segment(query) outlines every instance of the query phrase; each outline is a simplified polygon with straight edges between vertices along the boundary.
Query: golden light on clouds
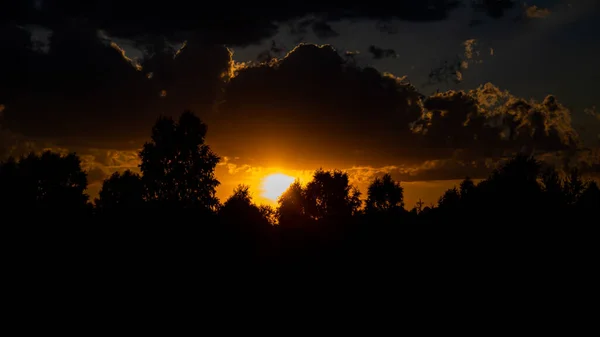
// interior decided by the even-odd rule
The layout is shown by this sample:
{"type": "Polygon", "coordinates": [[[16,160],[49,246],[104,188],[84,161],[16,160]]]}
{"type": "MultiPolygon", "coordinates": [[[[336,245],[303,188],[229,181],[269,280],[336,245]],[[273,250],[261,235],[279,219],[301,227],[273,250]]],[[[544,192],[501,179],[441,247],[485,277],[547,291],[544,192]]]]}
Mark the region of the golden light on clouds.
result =
{"type": "Polygon", "coordinates": [[[295,178],[281,173],[275,173],[277,174],[272,174],[265,177],[262,182],[262,196],[272,201],[277,201],[280,195],[284,193],[290,185],[294,182],[295,178]]]}

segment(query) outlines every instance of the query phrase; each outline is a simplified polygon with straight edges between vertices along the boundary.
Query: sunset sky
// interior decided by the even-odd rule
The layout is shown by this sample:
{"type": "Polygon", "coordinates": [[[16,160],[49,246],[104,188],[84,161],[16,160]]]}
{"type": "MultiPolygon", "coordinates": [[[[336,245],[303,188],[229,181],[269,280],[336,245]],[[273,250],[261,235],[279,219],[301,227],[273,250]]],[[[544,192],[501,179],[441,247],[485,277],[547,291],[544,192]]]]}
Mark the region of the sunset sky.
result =
{"type": "Polygon", "coordinates": [[[250,185],[257,202],[271,202],[260,194],[264,177],[281,173],[307,182],[315,169],[343,169],[364,193],[370,180],[387,172],[404,184],[406,207],[411,208],[419,198],[431,204],[447,189],[467,176],[482,179],[508,154],[531,148],[549,163],[579,165],[587,175],[600,177],[600,123],[598,85],[600,78],[600,3],[595,0],[544,0],[523,2],[497,1],[504,6],[473,6],[454,1],[395,1],[395,9],[385,2],[367,5],[307,7],[297,4],[234,9],[220,8],[199,13],[187,1],[168,1],[155,8],[140,8],[115,1],[91,1],[84,5],[68,0],[39,0],[0,9],[15,18],[0,25],[0,127],[0,153],[2,157],[47,149],[78,152],[89,174],[89,195],[95,196],[103,180],[114,171],[137,170],[137,151],[150,135],[151,127],[160,114],[175,116],[190,108],[209,126],[207,142],[222,159],[217,168],[218,196],[224,200],[239,183],[250,185]]]}

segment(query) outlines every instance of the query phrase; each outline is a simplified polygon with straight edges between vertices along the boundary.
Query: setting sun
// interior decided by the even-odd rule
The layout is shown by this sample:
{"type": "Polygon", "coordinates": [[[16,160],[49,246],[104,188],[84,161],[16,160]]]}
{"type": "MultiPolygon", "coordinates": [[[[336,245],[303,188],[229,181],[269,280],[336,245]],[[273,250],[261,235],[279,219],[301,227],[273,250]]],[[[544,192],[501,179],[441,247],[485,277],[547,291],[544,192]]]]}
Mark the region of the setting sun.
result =
{"type": "Polygon", "coordinates": [[[262,184],[262,189],[263,191],[262,196],[269,199],[273,201],[277,201],[278,197],[285,192],[288,187],[294,182],[295,178],[284,174],[279,173],[277,174],[272,174],[264,178],[262,184]]]}

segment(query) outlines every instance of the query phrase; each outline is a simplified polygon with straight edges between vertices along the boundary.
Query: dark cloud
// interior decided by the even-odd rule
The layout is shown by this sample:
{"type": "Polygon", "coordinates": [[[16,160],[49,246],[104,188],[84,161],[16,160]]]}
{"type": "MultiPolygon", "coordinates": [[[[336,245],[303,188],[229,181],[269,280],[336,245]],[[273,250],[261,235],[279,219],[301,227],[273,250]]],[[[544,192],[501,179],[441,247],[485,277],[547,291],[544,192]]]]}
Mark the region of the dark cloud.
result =
{"type": "MultiPolygon", "coordinates": [[[[36,52],[29,32],[12,23],[1,25],[0,102],[3,106],[2,127],[11,129],[1,134],[6,154],[29,148],[29,139],[35,139],[38,148],[52,146],[131,150],[143,144],[158,114],[178,114],[187,108],[196,111],[209,125],[209,140],[217,152],[255,162],[271,161],[314,169],[324,163],[334,166],[411,164],[411,168],[426,162],[442,170],[423,169],[419,172],[455,172],[448,167],[478,170],[488,166],[477,163],[523,149],[547,152],[571,148],[577,145],[577,135],[572,129],[568,110],[551,95],[541,102],[535,102],[510,95],[490,84],[470,91],[448,91],[427,97],[418,92],[407,80],[369,68],[360,68],[329,46],[301,45],[283,57],[285,49],[273,42],[264,64],[236,69],[231,53],[222,43],[245,44],[256,42],[275,33],[273,20],[284,21],[316,12],[315,8],[231,8],[227,11],[193,11],[187,2],[173,1],[156,8],[133,7],[110,1],[77,3],[70,1],[47,0],[42,10],[30,13],[30,21],[52,28],[48,53],[36,52]],[[146,56],[138,60],[128,58],[112,36],[134,37],[146,56]],[[187,41],[182,46],[174,40],[187,41]],[[123,18],[113,17],[118,12],[123,18]]],[[[401,1],[393,4],[397,8],[355,5],[347,8],[323,5],[315,18],[301,20],[294,28],[302,35],[309,29],[332,34],[329,22],[345,18],[372,18],[385,22],[393,18],[417,21],[443,20],[458,3],[454,1],[401,1]]],[[[103,154],[111,150],[96,150],[94,154],[82,151],[102,172],[132,166],[133,158],[127,164],[109,163],[103,154]]],[[[451,75],[456,77],[474,57],[471,43],[465,43],[465,54],[452,63],[451,75]]],[[[474,7],[496,18],[509,9],[510,5],[482,1],[474,7]]],[[[393,55],[393,51],[372,46],[370,50],[376,58],[393,55]]],[[[28,6],[14,11],[32,11],[28,6]]],[[[444,173],[443,177],[455,177],[454,173],[444,173]]],[[[20,23],[26,17],[13,16],[20,23]]]]}
{"type": "Polygon", "coordinates": [[[570,111],[552,96],[547,96],[543,102],[537,102],[516,97],[488,83],[469,92],[453,91],[435,94],[427,98],[424,103],[424,115],[413,126],[414,131],[427,135],[426,139],[430,146],[464,149],[468,149],[470,155],[476,154],[482,157],[491,157],[521,148],[531,151],[548,152],[577,148],[578,136],[571,124],[570,111]]]}
{"type": "Polygon", "coordinates": [[[271,47],[268,49],[260,53],[257,57],[257,61],[260,63],[269,62],[276,58],[283,56],[284,56],[286,50],[285,46],[284,46],[277,44],[275,40],[271,40],[271,47]]]}
{"type": "Polygon", "coordinates": [[[544,18],[550,15],[550,11],[548,9],[539,7],[534,5],[530,6],[526,6],[525,11],[525,15],[529,18],[544,18]]]}
{"type": "Polygon", "coordinates": [[[183,32],[202,32],[204,40],[214,43],[223,43],[241,45],[255,43],[274,34],[277,30],[276,22],[284,22],[313,15],[322,18],[312,27],[320,31],[332,21],[343,19],[357,19],[366,18],[386,21],[395,19],[413,21],[437,21],[446,19],[452,11],[466,5],[493,17],[502,17],[506,11],[514,6],[514,1],[483,0],[479,1],[463,0],[401,0],[390,2],[341,3],[336,1],[312,3],[286,2],[262,3],[258,5],[236,5],[226,2],[217,2],[205,3],[204,7],[190,1],[173,0],[157,4],[110,0],[44,0],[39,7],[34,0],[20,1],[18,6],[14,0],[0,6],[0,13],[20,24],[38,24],[54,29],[63,25],[66,20],[74,18],[85,19],[96,28],[103,29],[112,35],[123,37],[139,37],[151,35],[163,35],[183,41],[183,32]]]}
{"type": "Polygon", "coordinates": [[[377,30],[383,33],[392,34],[394,34],[398,33],[398,29],[396,25],[388,20],[379,20],[376,24],[376,26],[377,30]]]}
{"type": "Polygon", "coordinates": [[[507,11],[515,7],[517,3],[515,0],[472,0],[472,6],[475,10],[479,11],[484,12],[493,18],[499,18],[504,16],[507,11]]]}
{"type": "Polygon", "coordinates": [[[469,27],[475,27],[480,25],[484,23],[482,20],[478,19],[471,19],[473,20],[469,21],[469,27]]]}
{"type": "Polygon", "coordinates": [[[396,54],[395,50],[391,49],[385,49],[377,47],[373,45],[369,46],[368,51],[372,54],[374,59],[380,59],[385,58],[396,57],[397,54],[396,54]]]}
{"type": "Polygon", "coordinates": [[[430,85],[444,83],[449,83],[451,82],[457,84],[462,81],[462,77],[463,61],[459,56],[455,58],[450,60],[446,60],[440,61],[440,64],[432,69],[431,70],[428,75],[428,80],[427,84],[430,85]]]}
{"type": "Polygon", "coordinates": [[[330,38],[335,37],[340,35],[331,27],[331,25],[323,21],[318,21],[314,23],[313,22],[312,29],[316,36],[322,39],[330,38]]]}
{"type": "Polygon", "coordinates": [[[4,79],[0,84],[0,103],[4,105],[3,126],[27,137],[49,139],[60,141],[60,145],[81,145],[83,141],[93,147],[118,146],[146,138],[153,123],[159,114],[177,114],[188,108],[203,113],[211,109],[221,85],[228,77],[232,62],[230,51],[223,46],[204,44],[191,37],[180,51],[165,43],[164,39],[156,38],[147,45],[147,56],[142,60],[129,60],[120,47],[99,31],[80,21],[71,21],[69,25],[54,30],[50,38],[50,47],[48,53],[39,53],[31,50],[28,31],[16,28],[19,34],[10,33],[19,39],[3,40],[13,44],[8,53],[1,53],[0,76],[4,79]]]}
{"type": "MultiPolygon", "coordinates": [[[[479,43],[476,39],[468,39],[463,42],[462,45],[464,49],[463,53],[452,58],[450,58],[440,61],[439,65],[431,69],[428,75],[428,80],[425,86],[454,83],[455,84],[459,84],[463,81],[465,72],[473,65],[479,64],[483,63],[482,52],[479,43]]],[[[490,47],[489,52],[490,57],[494,55],[494,49],[490,47]]]]}
{"type": "MultiPolygon", "coordinates": [[[[261,65],[236,70],[229,51],[225,47],[203,43],[200,38],[192,38],[179,49],[162,38],[156,38],[147,45],[145,59],[129,60],[109,37],[81,22],[72,22],[71,26],[52,32],[49,54],[34,53],[27,47],[29,37],[24,32],[19,40],[7,41],[21,47],[0,69],[14,82],[3,82],[2,99],[4,106],[2,125],[12,131],[3,133],[11,144],[27,144],[20,138],[52,141],[54,146],[129,149],[138,147],[147,137],[151,126],[159,114],[177,114],[188,108],[198,112],[210,127],[209,136],[217,150],[227,155],[261,159],[277,157],[284,162],[305,164],[313,168],[320,162],[337,162],[344,164],[387,164],[399,160],[414,162],[452,158],[460,150],[465,161],[480,156],[497,156],[526,146],[535,150],[552,151],[574,146],[578,136],[571,128],[568,110],[551,96],[542,102],[533,102],[515,97],[489,84],[468,92],[445,92],[426,97],[420,93],[405,79],[381,73],[372,68],[360,68],[329,46],[301,45],[284,57],[261,65]]],[[[10,145],[12,154],[18,146],[10,145]]]]}
{"type": "Polygon", "coordinates": [[[412,135],[408,130],[408,123],[419,117],[420,111],[418,104],[420,95],[413,87],[390,75],[383,75],[371,68],[363,69],[347,65],[334,49],[328,46],[302,45],[275,64],[249,68],[240,71],[227,87],[223,104],[219,106],[219,119],[213,127],[215,137],[222,137],[217,142],[230,143],[231,148],[248,153],[248,158],[258,155],[253,149],[243,149],[243,139],[251,139],[262,145],[258,150],[275,151],[289,160],[309,158],[341,158],[349,151],[348,155],[368,158],[378,151],[407,148],[412,135]],[[227,134],[235,134],[236,138],[228,142],[227,134]],[[379,111],[387,111],[393,114],[380,114],[379,111]]]}
{"type": "Polygon", "coordinates": [[[571,125],[569,111],[551,95],[542,102],[524,100],[489,84],[467,92],[451,91],[424,97],[404,79],[381,73],[371,68],[360,68],[343,60],[331,46],[300,45],[282,60],[241,70],[227,85],[223,103],[219,107],[219,118],[213,122],[213,140],[233,155],[248,158],[278,158],[287,163],[301,163],[305,160],[311,160],[309,166],[321,162],[344,162],[351,165],[358,164],[385,165],[400,162],[420,162],[428,160],[456,159],[469,162],[489,157],[501,157],[509,153],[524,150],[542,152],[562,150],[577,146],[578,137],[571,125]],[[245,142],[258,143],[260,147],[248,146],[245,142]]]}
{"type": "MultiPolygon", "coordinates": [[[[245,67],[234,64],[228,45],[249,45],[274,36],[281,22],[288,22],[292,31],[299,39],[311,32],[321,39],[337,35],[331,24],[342,19],[374,19],[380,32],[396,33],[396,19],[414,21],[444,21],[455,8],[472,1],[401,1],[363,5],[321,4],[312,6],[277,2],[276,6],[237,7],[229,3],[201,10],[196,3],[176,0],[154,6],[112,1],[45,0],[41,9],[26,1],[4,1],[0,7],[0,157],[47,149],[63,152],[76,150],[89,174],[91,189],[99,189],[101,180],[115,171],[137,170],[137,150],[147,138],[158,114],[174,115],[191,108],[209,124],[208,141],[220,155],[237,157],[245,173],[266,166],[292,167],[309,172],[319,167],[348,169],[357,179],[389,172],[402,181],[483,178],[511,152],[526,150],[553,156],[559,150],[568,154],[568,164],[580,167],[585,174],[600,177],[600,156],[596,150],[582,151],[572,126],[568,109],[552,95],[539,102],[517,97],[490,84],[466,91],[448,91],[423,96],[406,79],[355,65],[353,51],[342,57],[330,46],[303,45],[288,53],[288,48],[274,41],[260,60],[260,66],[245,67]],[[38,24],[51,29],[49,45],[42,48],[23,24],[38,24]],[[130,59],[119,45],[117,37],[130,38],[145,53],[142,59],[130,59]]],[[[446,61],[433,71],[433,82],[459,81],[469,64],[480,62],[473,40],[467,40],[464,54],[446,61]]],[[[473,25],[485,23],[487,18],[511,17],[510,10],[532,17],[543,17],[538,8],[514,6],[513,1],[475,1],[472,8],[483,13],[472,20],[473,25]]],[[[369,50],[374,58],[394,57],[396,51],[372,46],[369,50]]]]}

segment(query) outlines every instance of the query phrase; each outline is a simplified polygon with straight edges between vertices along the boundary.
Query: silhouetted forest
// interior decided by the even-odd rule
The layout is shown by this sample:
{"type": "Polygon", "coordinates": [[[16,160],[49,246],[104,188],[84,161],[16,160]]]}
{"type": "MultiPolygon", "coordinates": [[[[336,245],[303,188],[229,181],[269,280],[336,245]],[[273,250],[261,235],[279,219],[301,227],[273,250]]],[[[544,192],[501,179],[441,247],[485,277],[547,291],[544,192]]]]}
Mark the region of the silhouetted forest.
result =
{"type": "MultiPolygon", "coordinates": [[[[276,208],[254,204],[248,186],[239,185],[227,200],[221,201],[216,197],[217,180],[214,171],[220,159],[205,142],[207,126],[191,112],[184,112],[177,121],[169,117],[161,117],[151,130],[151,140],[145,144],[140,152],[140,174],[129,171],[115,173],[105,180],[97,198],[91,202],[86,194],[87,176],[77,155],[48,152],[9,159],[0,165],[0,203],[3,209],[3,221],[14,227],[20,222],[36,221],[54,227],[71,223],[83,228],[93,228],[89,235],[106,233],[108,227],[111,235],[151,232],[160,237],[159,227],[183,228],[193,226],[202,234],[195,238],[183,237],[179,240],[196,240],[196,244],[218,250],[212,252],[221,257],[231,254],[242,260],[285,259],[303,261],[354,256],[354,262],[373,254],[401,250],[411,239],[408,233],[436,230],[428,237],[443,242],[445,233],[466,240],[464,235],[482,234],[476,240],[482,245],[488,244],[491,238],[540,237],[545,233],[592,227],[596,223],[600,206],[600,190],[596,182],[583,179],[575,168],[564,174],[530,156],[518,154],[503,166],[494,170],[488,178],[476,184],[467,177],[459,185],[446,191],[435,206],[425,206],[420,203],[409,210],[404,203],[402,184],[387,174],[372,181],[364,196],[350,183],[348,175],[341,171],[316,170],[311,181],[304,185],[296,180],[280,198],[276,208]]],[[[165,242],[148,244],[164,245],[174,237],[164,237],[165,242]]]]}

